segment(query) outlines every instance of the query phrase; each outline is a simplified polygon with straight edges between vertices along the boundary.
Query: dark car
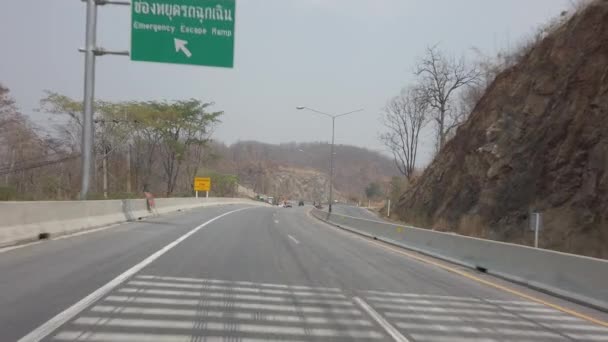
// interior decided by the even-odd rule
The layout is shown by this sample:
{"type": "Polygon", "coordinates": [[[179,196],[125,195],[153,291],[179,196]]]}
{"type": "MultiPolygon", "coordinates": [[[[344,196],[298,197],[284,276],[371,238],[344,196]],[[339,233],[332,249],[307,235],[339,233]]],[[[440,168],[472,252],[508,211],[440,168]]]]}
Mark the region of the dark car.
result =
{"type": "Polygon", "coordinates": [[[302,200],[300,200],[298,204],[298,206],[304,206],[304,201],[302,200]]]}

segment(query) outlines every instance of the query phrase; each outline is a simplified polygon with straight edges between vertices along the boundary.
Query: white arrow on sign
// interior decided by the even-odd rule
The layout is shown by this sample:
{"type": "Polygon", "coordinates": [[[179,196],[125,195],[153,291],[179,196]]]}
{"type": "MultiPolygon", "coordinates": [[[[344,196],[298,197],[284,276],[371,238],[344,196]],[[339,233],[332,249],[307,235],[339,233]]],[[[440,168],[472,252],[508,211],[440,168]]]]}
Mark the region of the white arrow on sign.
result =
{"type": "Polygon", "coordinates": [[[186,46],[188,43],[188,41],[175,38],[174,39],[175,48],[176,52],[179,52],[181,50],[186,56],[186,57],[190,58],[192,55],[192,54],[188,48],[186,46]]]}

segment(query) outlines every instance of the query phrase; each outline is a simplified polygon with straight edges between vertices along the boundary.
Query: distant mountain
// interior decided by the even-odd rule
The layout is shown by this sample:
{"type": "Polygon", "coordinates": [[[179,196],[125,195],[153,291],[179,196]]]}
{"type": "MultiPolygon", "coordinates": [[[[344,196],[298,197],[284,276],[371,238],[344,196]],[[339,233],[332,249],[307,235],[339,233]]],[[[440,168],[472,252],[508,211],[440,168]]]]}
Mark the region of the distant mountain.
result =
{"type": "MultiPolygon", "coordinates": [[[[213,150],[217,157],[209,166],[223,172],[238,174],[241,183],[259,193],[294,197],[309,200],[325,200],[328,184],[330,145],[326,143],[298,143],[270,144],[253,141],[242,141],[229,146],[218,143],[213,144],[213,150]]],[[[385,183],[399,173],[390,158],[377,152],[358,147],[346,145],[335,145],[334,188],[337,192],[336,198],[349,199],[364,199],[364,189],[369,183],[374,181],[385,183]]]]}

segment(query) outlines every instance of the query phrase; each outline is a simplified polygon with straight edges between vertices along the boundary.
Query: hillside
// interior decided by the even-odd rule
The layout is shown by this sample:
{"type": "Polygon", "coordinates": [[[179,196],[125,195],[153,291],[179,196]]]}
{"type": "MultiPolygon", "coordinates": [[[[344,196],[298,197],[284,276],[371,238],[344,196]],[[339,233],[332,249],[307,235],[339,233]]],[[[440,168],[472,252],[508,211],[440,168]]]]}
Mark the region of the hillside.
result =
{"type": "MultiPolygon", "coordinates": [[[[241,183],[259,193],[311,200],[326,200],[328,185],[328,177],[330,146],[325,143],[292,143],[275,145],[251,141],[245,141],[228,146],[221,144],[214,144],[213,149],[218,156],[209,167],[225,172],[237,174],[241,183]]],[[[391,159],[377,152],[357,147],[345,145],[337,145],[335,149],[335,169],[334,187],[337,199],[363,199],[365,186],[374,181],[387,182],[393,176],[397,175],[397,171],[391,159]]]]}
{"type": "Polygon", "coordinates": [[[541,247],[608,259],[608,119],[608,1],[598,1],[576,14],[563,25],[549,34],[514,66],[499,75],[476,106],[467,122],[459,128],[455,136],[442,150],[417,182],[401,197],[396,210],[401,219],[416,225],[498,240],[531,244],[533,234],[528,229],[529,211],[543,212],[543,229],[540,240],[541,247]]]}

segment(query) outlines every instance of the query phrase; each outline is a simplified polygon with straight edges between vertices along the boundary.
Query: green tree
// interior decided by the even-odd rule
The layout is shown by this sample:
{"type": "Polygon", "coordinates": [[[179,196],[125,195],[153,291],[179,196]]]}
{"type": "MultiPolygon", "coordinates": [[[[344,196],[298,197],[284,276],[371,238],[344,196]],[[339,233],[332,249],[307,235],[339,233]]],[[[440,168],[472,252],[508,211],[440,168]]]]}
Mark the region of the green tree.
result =
{"type": "Polygon", "coordinates": [[[202,158],[202,149],[207,146],[214,128],[219,121],[222,111],[208,112],[207,108],[213,103],[203,103],[195,98],[185,101],[165,102],[150,101],[148,102],[132,103],[132,110],[136,113],[136,119],[140,125],[146,127],[149,133],[159,139],[158,149],[161,156],[161,163],[166,184],[165,192],[168,197],[173,193],[176,187],[178,177],[183,171],[184,162],[189,158],[193,158],[194,168],[188,178],[193,178],[200,166],[202,158]]]}

